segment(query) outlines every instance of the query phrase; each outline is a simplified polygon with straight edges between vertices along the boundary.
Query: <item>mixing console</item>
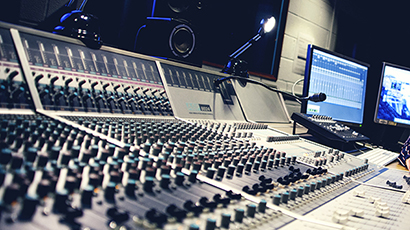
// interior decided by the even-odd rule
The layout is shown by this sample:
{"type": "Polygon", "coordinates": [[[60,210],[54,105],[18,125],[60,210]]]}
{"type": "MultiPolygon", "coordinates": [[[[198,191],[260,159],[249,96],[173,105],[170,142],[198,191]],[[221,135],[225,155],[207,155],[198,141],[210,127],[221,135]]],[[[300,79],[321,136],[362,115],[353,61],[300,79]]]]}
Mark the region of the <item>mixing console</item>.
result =
{"type": "Polygon", "coordinates": [[[355,131],[349,127],[343,124],[332,119],[331,117],[319,115],[313,115],[298,113],[292,113],[292,119],[296,122],[300,123],[311,131],[318,134],[323,137],[330,140],[345,142],[365,141],[369,140],[369,138],[355,131]]]}
{"type": "Polygon", "coordinates": [[[99,50],[88,49],[76,40],[3,23],[0,30],[1,60],[0,159],[0,229],[205,229],[330,229],[403,228],[407,223],[404,217],[409,210],[408,173],[381,167],[368,161],[299,137],[273,129],[264,124],[247,122],[241,110],[234,87],[228,82],[218,89],[211,82],[223,74],[131,53],[104,46],[99,50]]]}

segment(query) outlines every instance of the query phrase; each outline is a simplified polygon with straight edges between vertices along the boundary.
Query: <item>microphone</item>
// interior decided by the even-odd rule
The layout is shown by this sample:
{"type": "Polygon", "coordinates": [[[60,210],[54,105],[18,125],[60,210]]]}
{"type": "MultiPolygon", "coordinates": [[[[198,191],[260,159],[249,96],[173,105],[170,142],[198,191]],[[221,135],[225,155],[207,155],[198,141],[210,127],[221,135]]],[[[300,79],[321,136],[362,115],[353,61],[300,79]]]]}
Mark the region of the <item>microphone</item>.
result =
{"type": "Polygon", "coordinates": [[[316,93],[311,96],[310,96],[306,99],[314,102],[320,102],[325,101],[327,97],[326,94],[321,92],[322,93],[316,93]]]}
{"type": "Polygon", "coordinates": [[[287,95],[297,100],[309,100],[315,102],[321,102],[325,101],[327,97],[325,93],[319,92],[321,93],[316,93],[310,96],[306,97],[299,97],[295,95],[276,89],[264,84],[264,83],[248,78],[233,76],[230,76],[221,78],[214,80],[214,86],[219,89],[219,85],[225,81],[231,79],[236,79],[241,81],[245,81],[256,84],[260,85],[272,91],[287,95]]]}

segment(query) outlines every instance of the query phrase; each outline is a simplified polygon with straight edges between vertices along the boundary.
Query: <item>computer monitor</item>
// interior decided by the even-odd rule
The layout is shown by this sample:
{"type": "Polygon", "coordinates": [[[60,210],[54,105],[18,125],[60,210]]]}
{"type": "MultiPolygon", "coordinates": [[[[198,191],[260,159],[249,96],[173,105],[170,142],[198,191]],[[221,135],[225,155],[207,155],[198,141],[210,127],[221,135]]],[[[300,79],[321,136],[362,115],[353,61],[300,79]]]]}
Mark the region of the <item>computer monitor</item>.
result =
{"type": "Polygon", "coordinates": [[[347,125],[356,126],[360,126],[363,124],[366,87],[369,65],[360,61],[354,59],[310,44],[308,48],[305,72],[303,95],[308,96],[322,92],[327,95],[327,99],[323,102],[304,101],[300,112],[313,115],[323,115],[331,117],[334,121],[339,121],[347,125]]]}
{"type": "Polygon", "coordinates": [[[380,124],[410,128],[410,68],[389,63],[383,61],[383,66],[375,111],[374,122],[380,124]]]}

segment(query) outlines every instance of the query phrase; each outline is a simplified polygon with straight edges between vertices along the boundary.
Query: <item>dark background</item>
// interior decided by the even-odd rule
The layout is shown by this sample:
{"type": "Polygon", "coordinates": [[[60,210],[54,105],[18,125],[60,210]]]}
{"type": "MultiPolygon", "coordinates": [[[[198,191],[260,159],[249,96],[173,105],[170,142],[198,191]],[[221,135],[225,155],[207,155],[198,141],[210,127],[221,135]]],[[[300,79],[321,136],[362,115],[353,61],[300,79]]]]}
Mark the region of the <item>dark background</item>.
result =
{"type": "Polygon", "coordinates": [[[404,66],[410,67],[410,58],[409,60],[410,48],[409,42],[410,36],[410,30],[407,28],[410,21],[410,15],[408,12],[408,4],[404,1],[392,0],[394,1],[357,1],[350,0],[346,1],[337,1],[337,9],[338,25],[336,46],[335,51],[370,64],[366,96],[364,124],[362,128],[355,128],[360,132],[371,138],[375,144],[382,145],[386,148],[399,151],[401,147],[397,142],[398,140],[404,142],[407,138],[409,134],[409,129],[375,124],[373,120],[382,68],[382,62],[388,62],[404,66]]]}
{"type": "MultiPolygon", "coordinates": [[[[229,59],[229,55],[253,37],[258,32],[260,20],[272,15],[276,17],[277,23],[276,28],[271,33],[267,34],[252,47],[239,57],[248,62],[250,71],[263,74],[271,79],[276,80],[277,69],[279,62],[286,13],[289,0],[254,0],[250,5],[248,1],[224,0],[169,0],[171,2],[187,2],[192,3],[185,14],[176,14],[167,9],[167,0],[156,0],[157,6],[161,13],[155,16],[187,19],[193,25],[199,38],[198,43],[201,60],[224,66],[229,59]],[[282,5],[285,7],[282,20],[280,20],[282,5]],[[276,63],[272,62],[276,51],[276,63]],[[194,9],[197,5],[201,5],[200,10],[194,9]],[[275,51],[275,42],[279,42],[277,49],[275,51]],[[282,36],[277,36],[279,28],[282,36]],[[279,22],[283,23],[280,27],[279,22]]],[[[105,45],[117,47],[122,49],[134,51],[135,39],[139,28],[146,23],[146,17],[151,15],[153,0],[118,0],[114,1],[102,0],[88,0],[84,12],[93,14],[97,17],[101,28],[101,37],[105,45]]],[[[62,15],[80,5],[83,0],[76,0],[74,7],[69,8],[65,6],[68,0],[16,0],[12,1],[0,0],[10,7],[5,7],[0,10],[0,20],[21,24],[43,30],[52,31],[62,15]]],[[[154,37],[151,42],[159,42],[154,37]]]]}
{"type": "MultiPolygon", "coordinates": [[[[371,138],[372,142],[397,151],[401,149],[396,140],[405,141],[409,133],[409,129],[379,125],[374,123],[373,119],[383,61],[410,67],[410,46],[408,42],[410,38],[408,5],[405,1],[393,0],[389,1],[351,0],[335,0],[329,2],[336,7],[337,29],[335,52],[351,57],[370,64],[366,97],[364,126],[356,129],[361,133],[371,138]]],[[[259,26],[259,20],[267,15],[272,14],[278,19],[280,14],[280,7],[284,1],[286,12],[288,1],[272,0],[237,1],[231,0],[207,0],[201,1],[202,7],[200,14],[194,14],[194,18],[200,26],[201,44],[203,60],[222,65],[226,64],[229,55],[256,34],[259,26]]],[[[146,16],[150,15],[152,1],[136,0],[89,0],[85,9],[86,12],[94,14],[98,17],[101,25],[101,35],[105,44],[127,50],[133,50],[137,31],[144,24],[146,16]]],[[[16,0],[12,1],[0,0],[0,20],[46,30],[52,29],[62,15],[71,10],[64,6],[69,0],[16,0]]],[[[276,40],[276,33],[271,33],[262,39],[240,57],[249,63],[251,71],[272,74],[271,79],[276,79],[277,66],[272,66],[275,42],[279,42],[280,48],[282,35],[276,40]]],[[[282,23],[287,19],[283,16],[282,23]]],[[[277,56],[282,51],[278,49],[277,56]]]]}

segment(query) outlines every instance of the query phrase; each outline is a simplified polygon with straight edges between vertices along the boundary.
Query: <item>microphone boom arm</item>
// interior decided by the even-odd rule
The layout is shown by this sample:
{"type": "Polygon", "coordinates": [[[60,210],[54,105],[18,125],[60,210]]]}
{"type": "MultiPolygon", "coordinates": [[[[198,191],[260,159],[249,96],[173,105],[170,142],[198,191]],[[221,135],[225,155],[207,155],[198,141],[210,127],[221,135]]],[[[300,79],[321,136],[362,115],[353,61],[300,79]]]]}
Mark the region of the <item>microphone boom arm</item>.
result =
{"type": "Polygon", "coordinates": [[[268,89],[269,90],[279,93],[284,94],[295,99],[304,100],[310,100],[316,102],[320,102],[326,100],[326,94],[323,93],[315,94],[309,97],[298,97],[292,94],[273,88],[261,82],[248,78],[239,77],[235,76],[227,76],[229,77],[225,77],[218,79],[214,80],[214,85],[217,87],[224,81],[232,79],[241,80],[256,84],[264,87],[268,89]]]}

